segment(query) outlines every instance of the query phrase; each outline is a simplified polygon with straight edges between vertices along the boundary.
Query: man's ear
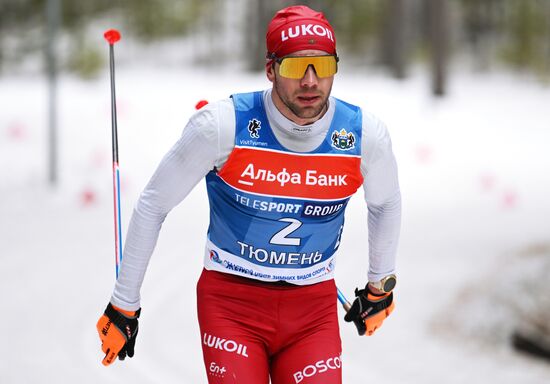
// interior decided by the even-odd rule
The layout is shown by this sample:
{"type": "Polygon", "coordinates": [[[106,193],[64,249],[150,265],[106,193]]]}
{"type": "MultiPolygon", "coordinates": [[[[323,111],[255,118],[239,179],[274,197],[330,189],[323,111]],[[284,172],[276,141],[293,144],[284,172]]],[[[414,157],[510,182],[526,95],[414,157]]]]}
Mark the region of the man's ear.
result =
{"type": "Polygon", "coordinates": [[[271,63],[270,63],[266,65],[266,75],[269,80],[269,81],[273,83],[275,79],[275,72],[274,65],[271,63]]]}

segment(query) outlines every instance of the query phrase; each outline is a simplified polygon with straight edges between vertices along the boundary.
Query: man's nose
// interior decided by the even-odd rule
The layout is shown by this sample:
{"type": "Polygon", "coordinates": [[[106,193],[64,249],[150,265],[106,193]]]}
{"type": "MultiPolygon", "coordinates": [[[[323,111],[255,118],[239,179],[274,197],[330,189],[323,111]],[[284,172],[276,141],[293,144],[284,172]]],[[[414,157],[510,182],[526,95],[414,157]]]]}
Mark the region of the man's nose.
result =
{"type": "Polygon", "coordinates": [[[314,69],[313,65],[309,65],[305,72],[305,73],[301,80],[301,86],[306,87],[312,87],[317,85],[318,83],[318,78],[314,69]]]}

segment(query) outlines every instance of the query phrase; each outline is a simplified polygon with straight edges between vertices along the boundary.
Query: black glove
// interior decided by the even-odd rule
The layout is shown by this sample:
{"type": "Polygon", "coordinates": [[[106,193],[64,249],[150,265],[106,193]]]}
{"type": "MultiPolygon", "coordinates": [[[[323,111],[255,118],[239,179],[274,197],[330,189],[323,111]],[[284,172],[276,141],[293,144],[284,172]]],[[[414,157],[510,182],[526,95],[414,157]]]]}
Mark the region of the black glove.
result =
{"type": "Polygon", "coordinates": [[[370,291],[368,285],[364,289],[360,290],[356,288],[355,292],[356,298],[344,318],[345,322],[354,322],[357,328],[359,335],[372,335],[382,324],[386,317],[390,315],[394,308],[393,296],[393,292],[387,293],[380,295],[376,295],[370,291]]]}
{"type": "Polygon", "coordinates": [[[138,320],[141,310],[135,311],[127,311],[114,307],[110,302],[96,325],[102,344],[102,351],[106,354],[102,362],[105,365],[109,365],[114,362],[117,354],[120,360],[124,360],[126,356],[133,357],[136,338],[138,333],[138,320]]]}

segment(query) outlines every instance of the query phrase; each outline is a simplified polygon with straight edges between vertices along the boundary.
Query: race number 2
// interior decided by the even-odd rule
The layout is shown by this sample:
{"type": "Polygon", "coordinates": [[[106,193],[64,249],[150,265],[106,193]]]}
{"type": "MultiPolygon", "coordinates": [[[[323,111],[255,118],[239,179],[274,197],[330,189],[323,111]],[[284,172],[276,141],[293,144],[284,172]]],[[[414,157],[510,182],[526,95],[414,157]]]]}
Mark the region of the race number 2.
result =
{"type": "Polygon", "coordinates": [[[278,221],[290,223],[278,232],[274,234],[270,240],[270,244],[281,245],[286,245],[299,246],[301,243],[301,238],[297,237],[290,237],[288,236],[302,226],[302,222],[296,219],[290,218],[282,218],[278,221]]]}

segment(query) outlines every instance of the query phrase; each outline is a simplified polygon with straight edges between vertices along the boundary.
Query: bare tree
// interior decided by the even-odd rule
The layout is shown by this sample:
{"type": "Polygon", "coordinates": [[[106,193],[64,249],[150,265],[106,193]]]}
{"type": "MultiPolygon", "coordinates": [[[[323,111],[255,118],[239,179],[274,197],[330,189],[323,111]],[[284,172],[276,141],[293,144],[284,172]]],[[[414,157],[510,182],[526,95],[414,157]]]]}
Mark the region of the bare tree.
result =
{"type": "Polygon", "coordinates": [[[265,37],[267,26],[272,16],[272,2],[268,2],[260,0],[249,0],[248,13],[244,22],[244,28],[246,49],[244,51],[247,56],[248,63],[247,67],[251,70],[255,71],[259,71],[263,69],[266,55],[265,37]]]}
{"type": "Polygon", "coordinates": [[[48,139],[48,179],[51,186],[56,186],[58,179],[58,159],[57,138],[58,134],[57,123],[57,68],[56,39],[61,17],[61,9],[59,0],[48,0],[45,5],[45,10],[47,17],[47,32],[46,57],[49,94],[48,98],[49,108],[49,115],[48,124],[49,128],[48,139]]]}
{"type": "Polygon", "coordinates": [[[442,96],[446,93],[447,79],[447,70],[449,50],[449,23],[450,21],[448,0],[428,0],[429,40],[430,38],[432,71],[432,91],[435,96],[442,96]]]}
{"type": "Polygon", "coordinates": [[[386,22],[382,32],[382,61],[390,68],[392,75],[396,78],[401,79],[405,78],[406,72],[406,13],[405,0],[389,0],[386,4],[385,15],[386,22]]]}

